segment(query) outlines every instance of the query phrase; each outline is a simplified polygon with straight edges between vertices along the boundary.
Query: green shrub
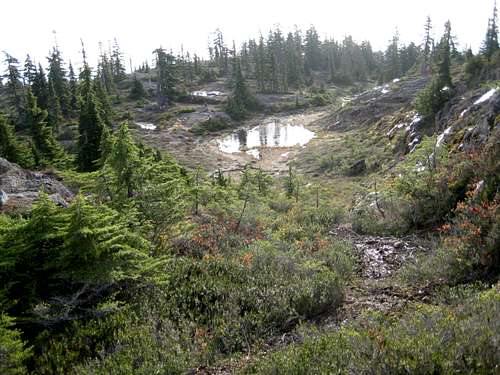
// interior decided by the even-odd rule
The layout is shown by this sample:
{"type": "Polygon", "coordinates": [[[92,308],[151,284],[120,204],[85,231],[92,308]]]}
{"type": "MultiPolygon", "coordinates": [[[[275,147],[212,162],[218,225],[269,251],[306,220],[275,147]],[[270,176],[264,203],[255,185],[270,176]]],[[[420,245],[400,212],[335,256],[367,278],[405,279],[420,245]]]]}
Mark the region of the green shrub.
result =
{"type": "Polygon", "coordinates": [[[428,119],[433,119],[434,117],[444,105],[452,96],[452,88],[448,88],[448,90],[443,90],[442,83],[437,79],[433,79],[423,91],[419,93],[417,97],[415,102],[415,106],[418,112],[423,116],[428,119]]]}
{"type": "Polygon", "coordinates": [[[0,313],[0,373],[4,375],[18,375],[27,374],[26,362],[32,356],[31,348],[27,348],[21,338],[21,335],[19,331],[13,328],[14,323],[12,318],[6,315],[0,313]]]}
{"type": "Polygon", "coordinates": [[[209,119],[203,122],[192,127],[191,131],[197,135],[203,135],[207,133],[217,132],[226,129],[230,127],[228,123],[223,118],[219,117],[210,117],[209,119]]]}
{"type": "Polygon", "coordinates": [[[400,318],[388,318],[378,314],[371,314],[363,317],[358,321],[343,327],[338,331],[320,334],[282,351],[270,355],[243,369],[242,374],[328,374],[332,373],[377,374],[430,374],[434,373],[495,374],[498,370],[500,327],[497,317],[500,312],[500,292],[498,284],[490,290],[451,307],[443,307],[424,305],[415,305],[400,318]]]}

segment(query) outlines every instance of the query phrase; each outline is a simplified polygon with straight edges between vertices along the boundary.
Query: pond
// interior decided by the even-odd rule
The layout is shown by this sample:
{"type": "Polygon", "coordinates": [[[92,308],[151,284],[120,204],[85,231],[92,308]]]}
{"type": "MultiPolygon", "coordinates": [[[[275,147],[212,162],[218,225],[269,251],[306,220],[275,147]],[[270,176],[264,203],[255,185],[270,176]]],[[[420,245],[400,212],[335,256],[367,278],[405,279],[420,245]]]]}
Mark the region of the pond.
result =
{"type": "Polygon", "coordinates": [[[257,158],[258,152],[252,150],[264,147],[285,147],[302,146],[306,145],[309,141],[315,137],[315,133],[307,129],[301,125],[294,125],[276,122],[271,122],[266,124],[260,125],[250,129],[242,129],[218,141],[219,150],[225,153],[232,153],[245,152],[257,158]]]}

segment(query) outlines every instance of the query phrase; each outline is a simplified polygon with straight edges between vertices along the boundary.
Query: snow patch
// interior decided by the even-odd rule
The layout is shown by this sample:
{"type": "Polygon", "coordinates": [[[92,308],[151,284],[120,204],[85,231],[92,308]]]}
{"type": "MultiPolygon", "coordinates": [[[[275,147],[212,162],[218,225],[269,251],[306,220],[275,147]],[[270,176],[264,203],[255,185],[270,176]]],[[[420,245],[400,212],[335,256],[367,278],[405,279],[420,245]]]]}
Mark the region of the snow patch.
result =
{"type": "Polygon", "coordinates": [[[423,162],[418,162],[415,167],[414,170],[415,172],[420,173],[426,170],[426,167],[421,163],[423,162]]]}
{"type": "Polygon", "coordinates": [[[260,152],[258,149],[251,149],[246,151],[246,154],[250,155],[255,158],[255,159],[260,160],[261,157],[260,152]]]}
{"type": "Polygon", "coordinates": [[[452,126],[449,126],[444,132],[438,136],[436,143],[436,147],[439,148],[443,144],[445,136],[449,134],[450,134],[451,130],[452,130],[452,126]]]}
{"type": "Polygon", "coordinates": [[[460,115],[460,116],[458,117],[463,118],[465,114],[469,111],[468,107],[467,109],[463,110],[460,115]]]}
{"type": "Polygon", "coordinates": [[[417,137],[411,141],[408,146],[408,147],[412,149],[410,149],[410,153],[414,152],[418,145],[420,141],[420,139],[421,138],[417,137]]]}
{"type": "Polygon", "coordinates": [[[486,93],[480,98],[474,102],[474,105],[477,105],[485,102],[490,100],[495,93],[497,92],[498,88],[495,88],[490,90],[486,93]]]}
{"type": "Polygon", "coordinates": [[[401,123],[396,125],[390,130],[389,131],[386,135],[390,137],[391,136],[392,136],[395,131],[400,129],[406,126],[406,124],[405,123],[401,123]]]}
{"type": "Polygon", "coordinates": [[[141,122],[136,122],[136,125],[140,127],[141,129],[148,130],[154,130],[158,127],[157,126],[151,123],[141,122]]]}
{"type": "Polygon", "coordinates": [[[393,81],[391,82],[396,83],[400,82],[400,78],[395,78],[397,79],[393,79],[393,81]]]}
{"type": "Polygon", "coordinates": [[[219,91],[195,91],[191,93],[192,96],[205,97],[214,97],[219,96],[223,93],[219,91]]]}

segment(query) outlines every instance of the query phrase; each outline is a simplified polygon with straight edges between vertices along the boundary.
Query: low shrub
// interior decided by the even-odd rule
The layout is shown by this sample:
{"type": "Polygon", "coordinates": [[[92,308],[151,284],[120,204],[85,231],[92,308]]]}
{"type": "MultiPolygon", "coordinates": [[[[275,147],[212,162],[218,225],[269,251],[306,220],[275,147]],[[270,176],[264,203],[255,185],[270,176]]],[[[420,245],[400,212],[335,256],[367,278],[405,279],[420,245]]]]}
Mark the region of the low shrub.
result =
{"type": "Polygon", "coordinates": [[[191,130],[195,135],[203,135],[207,133],[217,132],[226,129],[230,127],[226,120],[220,117],[210,117],[209,119],[203,122],[192,127],[191,130]]]}
{"type": "Polygon", "coordinates": [[[429,374],[434,373],[495,374],[498,370],[500,327],[497,317],[500,312],[500,288],[498,284],[489,290],[452,306],[433,306],[418,304],[414,306],[400,318],[390,318],[372,313],[336,331],[317,335],[289,348],[266,357],[240,371],[245,374],[319,374],[336,373],[375,374],[397,374],[410,373],[429,374]]]}

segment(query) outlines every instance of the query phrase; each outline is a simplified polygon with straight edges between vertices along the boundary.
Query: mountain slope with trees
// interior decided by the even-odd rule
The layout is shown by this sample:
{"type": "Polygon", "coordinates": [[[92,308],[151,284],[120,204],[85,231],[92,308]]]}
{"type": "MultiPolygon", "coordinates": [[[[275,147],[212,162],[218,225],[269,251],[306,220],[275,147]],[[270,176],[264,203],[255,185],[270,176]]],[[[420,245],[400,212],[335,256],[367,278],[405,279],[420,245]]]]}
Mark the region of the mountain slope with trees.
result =
{"type": "Polygon", "coordinates": [[[101,51],[98,64],[93,69],[82,50],[84,65],[76,72],[57,46],[51,49],[46,66],[27,56],[24,64],[6,52],[0,92],[0,374],[119,373],[130,374],[239,373],[256,374],[355,373],[497,373],[499,364],[500,199],[499,194],[500,55],[496,5],[480,52],[458,51],[451,23],[447,21],[442,37],[434,41],[430,16],[423,27],[424,41],[403,45],[396,31],[385,51],[374,51],[368,41],[320,39],[317,29],[282,31],[279,27],[230,49],[220,29],[215,32],[206,61],[193,53],[154,49],[154,65],[145,62],[128,75],[117,40],[109,52],[101,51]],[[303,148],[281,177],[248,165],[232,174],[219,168],[214,174],[207,159],[193,168],[174,159],[175,148],[169,153],[140,141],[137,120],[154,118],[157,132],[182,132],[178,118],[192,116],[194,126],[179,139],[189,148],[217,134],[242,128],[264,114],[299,113],[320,108],[327,114],[317,120],[318,135],[313,147],[303,148]],[[210,95],[203,87],[224,90],[210,95]]]}

